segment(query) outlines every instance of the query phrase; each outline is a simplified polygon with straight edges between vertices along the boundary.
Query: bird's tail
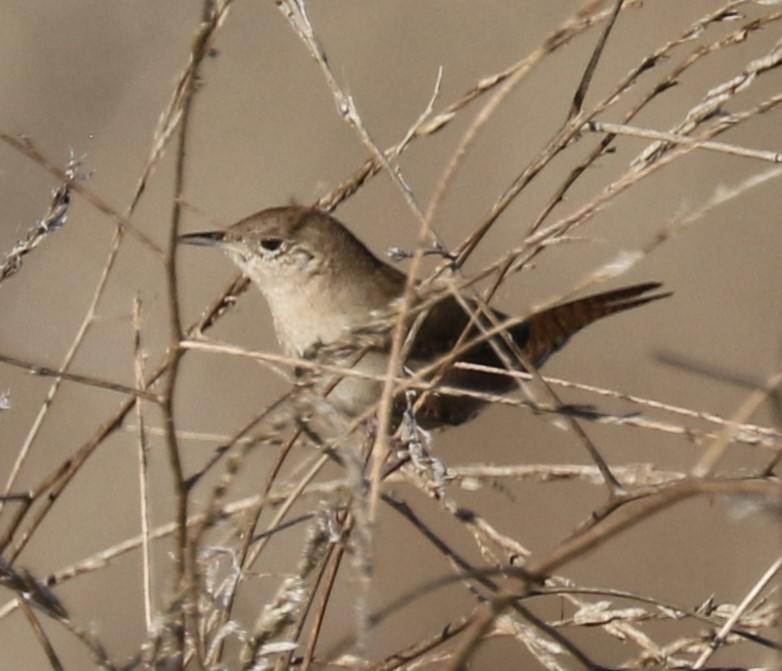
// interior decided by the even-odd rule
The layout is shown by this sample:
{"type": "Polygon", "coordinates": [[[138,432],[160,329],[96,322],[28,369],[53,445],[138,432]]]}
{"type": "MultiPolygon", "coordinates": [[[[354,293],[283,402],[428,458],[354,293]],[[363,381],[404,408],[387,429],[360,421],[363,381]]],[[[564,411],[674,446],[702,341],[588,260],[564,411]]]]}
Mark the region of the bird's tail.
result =
{"type": "Polygon", "coordinates": [[[648,282],[592,295],[549,308],[533,315],[511,330],[513,338],[528,360],[536,367],[541,367],[548,357],[564,346],[571,336],[590,324],[606,316],[627,310],[670,296],[671,292],[649,293],[663,286],[658,282],[648,282]]]}

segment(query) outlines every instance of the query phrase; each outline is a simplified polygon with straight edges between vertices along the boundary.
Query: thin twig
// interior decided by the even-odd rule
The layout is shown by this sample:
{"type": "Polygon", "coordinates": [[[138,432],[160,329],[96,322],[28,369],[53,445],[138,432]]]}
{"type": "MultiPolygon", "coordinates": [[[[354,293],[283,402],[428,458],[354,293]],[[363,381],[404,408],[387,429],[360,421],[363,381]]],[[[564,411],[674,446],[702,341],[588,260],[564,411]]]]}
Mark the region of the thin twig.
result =
{"type": "MultiPolygon", "coordinates": [[[[694,144],[698,141],[690,136],[627,125],[595,121],[591,121],[584,126],[584,130],[594,132],[658,140],[675,145],[683,145],[694,144]]],[[[722,142],[705,141],[697,144],[698,149],[738,156],[775,163],[782,163],[782,152],[752,149],[722,142]]]]}
{"type": "Polygon", "coordinates": [[[19,241],[6,256],[0,265],[0,282],[4,281],[19,271],[22,266],[23,258],[39,245],[48,235],[65,225],[70,201],[70,184],[67,182],[53,192],[52,199],[47,212],[28,232],[24,240],[19,241]]]}
{"type": "Polygon", "coordinates": [[[725,641],[725,640],[736,624],[758,596],[778,574],[782,566],[782,558],[778,558],[766,571],[747,594],[731,615],[710,642],[708,647],[693,665],[691,669],[701,669],[708,660],[725,641]]]}
{"type": "MultiPolygon", "coordinates": [[[[139,468],[138,473],[141,535],[143,540],[142,545],[142,579],[144,602],[144,611],[147,636],[151,635],[153,626],[152,615],[152,572],[150,526],[150,514],[148,480],[149,476],[149,448],[142,404],[137,398],[136,411],[139,468]]],[[[141,330],[141,300],[136,296],[133,305],[133,329],[134,371],[137,388],[142,389],[145,377],[144,370],[145,354],[143,350],[141,330]]]]}
{"type": "Polygon", "coordinates": [[[141,390],[118,383],[110,382],[89,376],[66,372],[6,355],[0,353],[0,362],[25,370],[34,375],[54,378],[116,392],[154,402],[158,404],[162,401],[161,396],[145,390],[141,390]]]}

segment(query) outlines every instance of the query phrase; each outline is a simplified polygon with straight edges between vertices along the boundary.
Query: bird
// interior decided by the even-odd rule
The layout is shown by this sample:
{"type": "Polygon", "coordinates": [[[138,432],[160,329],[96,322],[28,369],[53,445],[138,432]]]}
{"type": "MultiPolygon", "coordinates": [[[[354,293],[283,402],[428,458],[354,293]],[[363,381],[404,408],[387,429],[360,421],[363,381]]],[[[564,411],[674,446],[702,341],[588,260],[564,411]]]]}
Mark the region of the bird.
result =
{"type": "MultiPolygon", "coordinates": [[[[391,341],[389,325],[409,282],[406,274],[378,258],[340,220],[317,208],[294,205],[265,209],[225,229],[181,235],[179,241],[184,244],[214,247],[222,249],[262,293],[270,309],[278,343],[286,355],[299,359],[349,367],[359,375],[348,375],[328,387],[327,401],[349,417],[359,417],[378,402],[387,368],[391,341]]],[[[511,320],[503,313],[467,297],[460,301],[449,291],[428,301],[425,294],[416,297],[406,325],[413,334],[405,350],[404,373],[428,372],[427,379],[438,382],[418,406],[414,419],[425,430],[462,424],[476,416],[488,403],[487,395],[506,395],[518,384],[506,373],[509,365],[522,372],[526,366],[538,369],[578,331],[604,317],[668,297],[660,282],[650,281],[590,295],[541,310],[521,320],[511,320]],[[456,360],[435,376],[433,363],[454,350],[458,348],[456,360]],[[440,393],[441,388],[455,389],[466,393],[440,393]],[[496,328],[507,322],[507,329],[496,328]]],[[[410,399],[398,393],[392,409],[396,421],[410,408],[410,399]]],[[[295,372],[302,377],[305,366],[295,372]]]]}

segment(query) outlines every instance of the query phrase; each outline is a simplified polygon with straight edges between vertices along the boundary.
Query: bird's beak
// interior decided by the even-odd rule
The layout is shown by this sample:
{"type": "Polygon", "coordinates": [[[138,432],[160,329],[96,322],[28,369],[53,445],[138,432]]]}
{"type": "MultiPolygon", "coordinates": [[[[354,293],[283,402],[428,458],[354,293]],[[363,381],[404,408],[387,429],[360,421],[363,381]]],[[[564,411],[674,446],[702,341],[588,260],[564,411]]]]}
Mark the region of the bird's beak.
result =
{"type": "Polygon", "coordinates": [[[178,239],[179,243],[200,246],[225,246],[225,237],[226,231],[218,231],[214,231],[194,233],[182,235],[178,239]]]}

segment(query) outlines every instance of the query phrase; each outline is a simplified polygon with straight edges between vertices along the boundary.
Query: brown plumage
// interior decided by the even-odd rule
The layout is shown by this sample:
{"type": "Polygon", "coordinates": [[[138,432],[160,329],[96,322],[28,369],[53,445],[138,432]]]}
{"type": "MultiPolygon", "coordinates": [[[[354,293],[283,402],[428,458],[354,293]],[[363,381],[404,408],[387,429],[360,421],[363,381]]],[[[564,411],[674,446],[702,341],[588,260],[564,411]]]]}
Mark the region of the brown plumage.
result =
{"type": "MultiPolygon", "coordinates": [[[[269,209],[252,216],[223,231],[186,235],[181,242],[222,247],[263,293],[271,309],[278,340],[287,354],[304,358],[320,357],[331,363],[348,365],[344,344],[358,341],[363,329],[381,314],[387,314],[405,290],[406,275],[374,256],[349,230],[333,217],[312,208],[290,206],[269,209]]],[[[650,282],[587,296],[542,311],[507,329],[513,347],[499,333],[490,339],[481,338],[481,333],[508,319],[503,313],[492,309],[491,318],[479,315],[480,327],[473,326],[466,341],[475,343],[458,357],[458,361],[504,369],[506,360],[521,369],[515,349],[537,369],[578,331],[601,318],[666,297],[669,293],[651,293],[662,285],[650,282]]],[[[420,324],[405,364],[411,371],[420,371],[453,350],[471,317],[454,297],[450,295],[430,307],[420,324]]],[[[417,418],[426,427],[463,423],[473,417],[487,402],[479,398],[432,393],[417,418]]],[[[363,413],[378,400],[382,382],[346,376],[327,396],[334,406],[352,416],[363,413]]],[[[508,375],[450,368],[438,375],[442,385],[503,395],[516,384],[508,375]]],[[[367,374],[382,376],[387,368],[389,337],[379,337],[353,368],[367,374]]]]}
{"type": "MultiPolygon", "coordinates": [[[[459,357],[459,361],[504,369],[508,361],[518,370],[525,370],[513,348],[518,348],[522,358],[537,369],[544,365],[548,358],[566,345],[569,339],[583,328],[604,317],[640,306],[667,297],[671,293],[650,293],[663,286],[657,282],[648,282],[592,295],[555,306],[534,314],[507,329],[513,341],[513,347],[499,334],[478,343],[459,357]]],[[[411,356],[427,360],[451,351],[469,321],[469,316],[454,298],[448,298],[435,305],[421,327],[411,356]],[[417,346],[419,342],[428,343],[426,347],[417,346]]],[[[485,404],[482,400],[469,397],[448,397],[434,395],[420,411],[418,419],[423,425],[459,424],[472,418],[485,404]]],[[[516,383],[510,376],[452,368],[441,377],[441,385],[500,394],[510,392],[516,383]]],[[[492,309],[492,321],[483,316],[481,323],[485,331],[508,320],[507,315],[492,309]]],[[[468,342],[480,339],[482,330],[474,326],[468,336],[468,342]]]]}

